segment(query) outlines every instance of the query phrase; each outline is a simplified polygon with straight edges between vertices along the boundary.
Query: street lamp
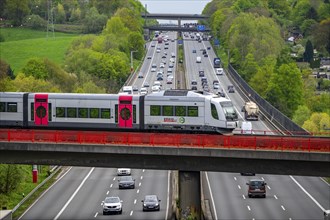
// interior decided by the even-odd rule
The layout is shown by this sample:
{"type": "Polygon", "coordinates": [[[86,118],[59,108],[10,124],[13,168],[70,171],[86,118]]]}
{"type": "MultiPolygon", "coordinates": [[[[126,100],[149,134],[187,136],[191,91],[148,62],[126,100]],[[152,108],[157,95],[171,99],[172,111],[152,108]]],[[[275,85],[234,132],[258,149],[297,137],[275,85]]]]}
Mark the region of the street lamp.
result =
{"type": "Polygon", "coordinates": [[[131,74],[133,71],[133,53],[137,52],[139,51],[130,51],[131,65],[131,74]]]}

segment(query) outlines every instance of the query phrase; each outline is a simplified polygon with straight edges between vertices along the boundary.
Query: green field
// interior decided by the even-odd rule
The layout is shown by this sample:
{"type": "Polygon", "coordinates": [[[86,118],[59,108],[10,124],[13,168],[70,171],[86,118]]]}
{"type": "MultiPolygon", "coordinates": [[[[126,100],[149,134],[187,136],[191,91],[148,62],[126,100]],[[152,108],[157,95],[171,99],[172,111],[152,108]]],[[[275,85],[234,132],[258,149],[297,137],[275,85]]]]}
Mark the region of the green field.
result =
{"type": "Polygon", "coordinates": [[[55,38],[51,37],[46,38],[46,32],[32,30],[20,28],[0,28],[1,35],[5,38],[5,42],[0,42],[0,58],[8,62],[16,75],[19,72],[29,59],[35,57],[47,58],[52,61],[58,64],[62,64],[66,50],[74,38],[78,36],[78,35],[59,33],[55,33],[55,38]]]}

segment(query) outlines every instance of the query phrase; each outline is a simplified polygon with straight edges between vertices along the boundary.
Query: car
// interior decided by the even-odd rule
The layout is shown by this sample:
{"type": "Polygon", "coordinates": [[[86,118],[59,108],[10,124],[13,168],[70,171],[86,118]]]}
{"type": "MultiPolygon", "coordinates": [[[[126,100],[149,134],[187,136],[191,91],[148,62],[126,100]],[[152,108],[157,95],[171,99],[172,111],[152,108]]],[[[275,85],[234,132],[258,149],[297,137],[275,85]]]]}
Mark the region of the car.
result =
{"type": "Polygon", "coordinates": [[[153,68],[157,68],[157,64],[153,63],[151,67],[153,68]]]}
{"type": "Polygon", "coordinates": [[[160,53],[160,51],[162,50],[158,49],[157,48],[156,53],[160,53]]]}
{"type": "Polygon", "coordinates": [[[131,175],[131,169],[129,168],[118,168],[117,170],[117,174],[118,176],[131,175]]]}
{"type": "Polygon", "coordinates": [[[163,76],[158,76],[157,79],[157,81],[163,81],[163,76]]]}
{"type": "Polygon", "coordinates": [[[148,82],[145,82],[143,86],[144,87],[149,87],[150,86],[148,82]]]}
{"type": "Polygon", "coordinates": [[[153,43],[152,42],[151,47],[155,47],[155,44],[153,43]]]}
{"type": "Polygon", "coordinates": [[[191,85],[197,85],[197,81],[196,80],[192,80],[191,83],[191,85]]]}
{"type": "Polygon", "coordinates": [[[164,55],[167,55],[167,53],[168,52],[164,51],[164,55]]]}
{"type": "Polygon", "coordinates": [[[104,201],[102,202],[103,204],[103,215],[105,215],[109,213],[117,213],[122,214],[122,203],[123,201],[117,196],[109,196],[111,197],[106,197],[104,201]]]}
{"type": "Polygon", "coordinates": [[[139,90],[138,87],[139,86],[134,85],[133,87],[133,91],[135,91],[135,92],[139,90]]]}
{"type": "Polygon", "coordinates": [[[208,54],[206,53],[205,52],[204,57],[208,57],[208,54]]]}
{"type": "Polygon", "coordinates": [[[164,63],[160,63],[160,66],[158,67],[163,68],[165,67],[165,64],[164,63]]]}
{"type": "Polygon", "coordinates": [[[213,83],[213,89],[219,89],[220,87],[219,83],[217,82],[215,83],[213,83]]]}
{"type": "Polygon", "coordinates": [[[204,77],[205,75],[204,70],[199,70],[199,77],[204,77]]]}
{"type": "Polygon", "coordinates": [[[207,50],[210,50],[211,48],[212,47],[207,47],[207,50]]]}
{"type": "Polygon", "coordinates": [[[170,58],[170,62],[173,63],[175,63],[175,58],[170,58]]]}
{"type": "Polygon", "coordinates": [[[167,73],[172,73],[173,71],[173,69],[172,68],[168,68],[167,71],[167,73]]]}
{"type": "Polygon", "coordinates": [[[156,72],[156,68],[151,68],[151,72],[156,72]]]}
{"type": "Polygon", "coordinates": [[[152,56],[147,56],[147,59],[152,59],[152,56]]]}
{"type": "Polygon", "coordinates": [[[175,42],[175,39],[171,39],[171,42],[175,42]]]}
{"type": "Polygon", "coordinates": [[[135,178],[134,180],[132,176],[122,176],[118,181],[119,190],[120,189],[125,189],[129,188],[134,189],[135,187],[135,178]]]}
{"type": "Polygon", "coordinates": [[[256,196],[265,198],[266,196],[266,187],[265,187],[267,184],[264,180],[260,179],[252,179],[248,181],[250,182],[245,183],[248,185],[248,196],[249,198],[254,197],[256,196]]]}
{"type": "Polygon", "coordinates": [[[168,66],[169,68],[173,68],[174,66],[174,65],[171,61],[168,66]]]}
{"type": "Polygon", "coordinates": [[[168,84],[172,84],[173,82],[173,78],[167,78],[167,82],[166,83],[168,84]]]}
{"type": "Polygon", "coordinates": [[[162,85],[160,81],[155,81],[153,85],[153,86],[157,86],[161,87],[162,85]]]}
{"type": "Polygon", "coordinates": [[[217,68],[216,71],[216,75],[223,75],[224,71],[223,72],[223,68],[217,68]]]}
{"type": "Polygon", "coordinates": [[[166,58],[166,57],[165,53],[162,57],[162,58],[166,58]]]}
{"type": "Polygon", "coordinates": [[[228,92],[231,93],[235,93],[234,86],[233,85],[229,85],[227,88],[228,88],[228,92]]]}
{"type": "Polygon", "coordinates": [[[143,78],[144,76],[145,75],[141,72],[139,72],[138,77],[139,78],[143,78]]]}
{"type": "Polygon", "coordinates": [[[159,92],[161,90],[160,86],[155,85],[153,86],[152,87],[152,93],[159,92]]]}
{"type": "Polygon", "coordinates": [[[193,86],[192,85],[191,90],[197,90],[197,86],[193,86]]]}
{"type": "Polygon", "coordinates": [[[162,71],[158,71],[156,77],[163,77],[163,72],[162,71]]]}
{"type": "Polygon", "coordinates": [[[144,198],[144,200],[141,200],[142,204],[142,207],[143,211],[160,211],[160,204],[161,200],[159,199],[158,199],[157,195],[146,195],[144,198]]]}
{"type": "Polygon", "coordinates": [[[141,88],[140,91],[141,96],[142,95],[146,95],[148,92],[146,88],[141,88]]]}
{"type": "Polygon", "coordinates": [[[196,53],[196,50],[194,49],[193,48],[192,53],[196,53]]]}
{"type": "Polygon", "coordinates": [[[162,59],[161,62],[162,63],[166,64],[166,59],[162,59]]]}
{"type": "Polygon", "coordinates": [[[218,95],[221,97],[225,97],[225,93],[224,93],[223,89],[219,88],[217,94],[218,95]]]}

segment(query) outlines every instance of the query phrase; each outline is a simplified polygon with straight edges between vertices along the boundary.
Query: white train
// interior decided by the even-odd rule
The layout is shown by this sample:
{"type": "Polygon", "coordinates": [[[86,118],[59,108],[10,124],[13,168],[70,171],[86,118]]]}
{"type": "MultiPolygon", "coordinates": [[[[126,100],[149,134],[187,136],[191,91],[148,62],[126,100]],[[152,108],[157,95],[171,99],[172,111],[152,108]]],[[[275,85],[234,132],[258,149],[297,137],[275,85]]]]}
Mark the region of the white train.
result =
{"type": "Polygon", "coordinates": [[[185,90],[167,90],[145,95],[111,94],[83,94],[61,93],[22,93],[0,92],[0,127],[40,128],[63,129],[81,129],[92,130],[96,129],[109,130],[149,130],[153,131],[160,130],[166,131],[201,132],[213,132],[226,133],[230,132],[238,126],[238,115],[233,106],[231,101],[225,98],[212,95],[206,95],[196,92],[185,90]]]}

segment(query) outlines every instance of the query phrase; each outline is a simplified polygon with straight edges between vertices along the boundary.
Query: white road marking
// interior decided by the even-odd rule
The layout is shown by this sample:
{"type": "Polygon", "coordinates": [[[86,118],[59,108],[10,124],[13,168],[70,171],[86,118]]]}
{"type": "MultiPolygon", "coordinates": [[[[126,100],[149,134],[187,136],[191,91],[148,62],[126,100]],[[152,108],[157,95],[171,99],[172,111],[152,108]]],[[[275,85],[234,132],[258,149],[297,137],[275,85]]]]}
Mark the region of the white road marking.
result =
{"type": "Polygon", "coordinates": [[[145,172],[145,169],[143,169],[142,172],[145,172]]]}
{"type": "Polygon", "coordinates": [[[240,185],[238,185],[238,188],[241,189],[240,185]]]}
{"type": "Polygon", "coordinates": [[[298,182],[294,177],[290,175],[290,177],[303,191],[303,193],[304,191],[306,195],[307,194],[318,207],[324,212],[325,210],[317,201],[317,200],[312,197],[298,182]]]}
{"type": "Polygon", "coordinates": [[[251,210],[250,206],[247,206],[248,210],[251,211],[251,210]]]}
{"type": "Polygon", "coordinates": [[[238,178],[234,177],[234,180],[237,181],[237,179],[238,178]]]}
{"type": "Polygon", "coordinates": [[[136,204],[137,200],[135,198],[134,203],[135,204],[136,204]]]}
{"type": "Polygon", "coordinates": [[[289,218],[289,220],[292,220],[292,218],[289,218]]]}
{"type": "Polygon", "coordinates": [[[281,207],[285,212],[285,209],[283,205],[281,205],[281,207]]]}
{"type": "Polygon", "coordinates": [[[261,178],[264,182],[265,179],[262,177],[261,178]]]}
{"type": "Polygon", "coordinates": [[[275,199],[279,199],[278,198],[275,194],[274,197],[275,199]]]}
{"type": "Polygon", "coordinates": [[[116,177],[114,177],[113,180],[114,182],[116,179],[116,177]]]}
{"type": "Polygon", "coordinates": [[[88,178],[95,168],[94,166],[85,177],[84,179],[78,187],[70,198],[66,203],[64,206],[56,216],[54,219],[55,220],[57,220],[64,211],[69,204],[78,192],[88,178]]]}
{"type": "Polygon", "coordinates": [[[166,207],[167,205],[166,210],[166,214],[165,219],[168,219],[169,205],[169,200],[170,186],[170,172],[172,171],[168,171],[168,180],[167,185],[168,183],[167,192],[167,202],[166,207]]]}
{"type": "Polygon", "coordinates": [[[71,166],[64,174],[47,189],[43,192],[39,198],[34,201],[32,205],[28,208],[27,209],[18,219],[18,220],[22,218],[37,202],[48,192],[51,188],[65,176],[66,176],[66,175],[72,168],[71,166]]]}
{"type": "Polygon", "coordinates": [[[94,218],[96,218],[98,214],[98,212],[96,212],[96,215],[95,213],[94,218]]]}
{"type": "Polygon", "coordinates": [[[110,191],[107,191],[106,195],[107,194],[108,195],[110,191]]]}
{"type": "Polygon", "coordinates": [[[267,185],[267,188],[270,190],[271,189],[270,186],[267,185]]]}
{"type": "Polygon", "coordinates": [[[209,192],[210,190],[211,201],[213,205],[213,209],[214,213],[216,219],[219,219],[217,215],[217,214],[214,201],[212,191],[210,185],[210,183],[208,178],[208,174],[209,173],[205,172],[206,178],[208,184],[209,192]]]}
{"type": "Polygon", "coordinates": [[[133,213],[133,209],[130,213],[130,215],[131,217],[133,213]]]}
{"type": "Polygon", "coordinates": [[[110,188],[112,188],[113,184],[112,185],[111,183],[110,188]]]}
{"type": "Polygon", "coordinates": [[[330,184],[326,181],[323,179],[325,178],[319,177],[321,180],[329,186],[330,186],[330,184]]]}
{"type": "Polygon", "coordinates": [[[137,191],[137,195],[139,192],[139,188],[137,191]]]}
{"type": "Polygon", "coordinates": [[[139,186],[141,186],[141,182],[140,181],[139,186]]]}
{"type": "Polygon", "coordinates": [[[245,195],[242,195],[243,199],[246,199],[245,195]]]}
{"type": "Polygon", "coordinates": [[[141,179],[142,181],[143,177],[142,175],[140,179],[141,179]]]}

